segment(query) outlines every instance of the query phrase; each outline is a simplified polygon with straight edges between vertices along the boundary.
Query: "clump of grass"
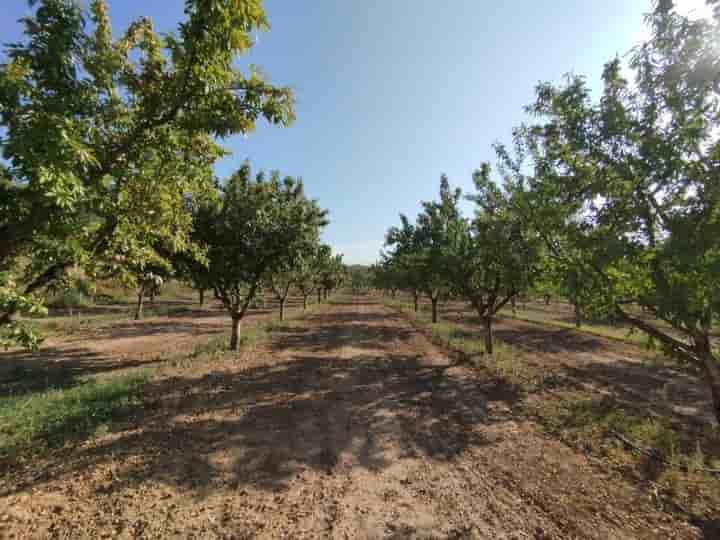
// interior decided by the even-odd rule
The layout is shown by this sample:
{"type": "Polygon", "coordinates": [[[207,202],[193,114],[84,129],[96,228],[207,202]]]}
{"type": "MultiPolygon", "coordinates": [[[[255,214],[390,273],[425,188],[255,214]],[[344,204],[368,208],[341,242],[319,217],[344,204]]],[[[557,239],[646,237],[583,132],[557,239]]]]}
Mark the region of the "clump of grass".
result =
{"type": "Polygon", "coordinates": [[[189,356],[191,358],[196,358],[200,356],[215,356],[223,353],[227,351],[229,343],[229,336],[226,334],[221,334],[216,336],[215,336],[205,342],[195,344],[192,351],[189,356]]]}
{"type": "Polygon", "coordinates": [[[616,439],[612,445],[607,444],[608,440],[612,440],[614,434],[620,434],[642,446],[653,449],[659,457],[674,466],[678,466],[690,456],[682,454],[680,434],[671,424],[668,418],[641,414],[639,410],[626,409],[612,399],[583,399],[554,403],[543,411],[546,424],[560,431],[565,437],[575,441],[594,441],[599,448],[619,447],[623,445],[622,441],[616,439]]]}
{"type": "Polygon", "coordinates": [[[82,438],[91,434],[129,404],[136,389],[148,380],[149,373],[138,372],[131,375],[94,381],[66,389],[56,389],[21,397],[11,397],[0,400],[0,457],[11,457],[23,451],[41,451],[48,448],[59,446],[70,440],[82,438]]]}

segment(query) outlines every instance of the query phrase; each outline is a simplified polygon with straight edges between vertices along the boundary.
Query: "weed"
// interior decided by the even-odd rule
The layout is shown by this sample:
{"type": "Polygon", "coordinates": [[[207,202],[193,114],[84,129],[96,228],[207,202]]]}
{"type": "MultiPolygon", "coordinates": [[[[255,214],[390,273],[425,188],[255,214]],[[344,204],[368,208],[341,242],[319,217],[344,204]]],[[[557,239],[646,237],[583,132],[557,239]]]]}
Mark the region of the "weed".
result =
{"type": "Polygon", "coordinates": [[[37,451],[51,447],[60,446],[70,439],[81,438],[94,432],[130,403],[133,392],[149,378],[148,373],[136,373],[126,376],[94,381],[66,389],[56,389],[27,396],[7,398],[0,400],[0,457],[12,456],[21,451],[37,451]]]}

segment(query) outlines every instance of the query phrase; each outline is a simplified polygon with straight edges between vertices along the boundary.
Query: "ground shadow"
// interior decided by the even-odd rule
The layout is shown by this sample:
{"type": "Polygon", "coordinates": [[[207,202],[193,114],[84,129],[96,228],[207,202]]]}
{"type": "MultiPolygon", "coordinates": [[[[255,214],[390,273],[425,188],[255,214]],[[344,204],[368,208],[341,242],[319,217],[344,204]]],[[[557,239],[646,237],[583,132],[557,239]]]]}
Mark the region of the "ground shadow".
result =
{"type": "Polygon", "coordinates": [[[9,353],[3,357],[0,367],[0,398],[25,396],[26,395],[51,389],[67,388],[82,383],[87,377],[102,373],[145,366],[158,361],[158,358],[134,359],[114,359],[87,348],[76,347],[68,348],[51,348],[44,348],[41,353],[9,353]]]}
{"type": "Polygon", "coordinates": [[[610,362],[579,362],[573,365],[565,364],[563,367],[568,374],[581,381],[590,381],[610,391],[612,396],[620,403],[637,408],[638,406],[661,414],[668,415],[683,424],[692,423],[706,426],[713,423],[714,419],[710,405],[712,401],[709,389],[693,374],[666,366],[619,359],[614,359],[610,362]]]}
{"type": "MultiPolygon", "coordinates": [[[[268,490],[281,489],[308,468],[328,473],[338,468],[348,470],[356,467],[380,471],[401,459],[421,455],[434,460],[451,460],[470,447],[489,444],[477,427],[508,420],[511,412],[497,413],[493,404],[501,401],[508,412],[522,400],[521,389],[502,381],[476,378],[466,369],[427,365],[426,359],[417,353],[357,354],[349,358],[312,355],[317,339],[301,329],[284,336],[300,347],[305,339],[307,347],[289,360],[238,371],[213,372],[194,379],[191,375],[155,380],[143,389],[144,401],[113,425],[114,435],[96,444],[74,450],[72,460],[53,464],[41,478],[35,478],[4,488],[13,492],[82,470],[111,462],[117,456],[124,456],[114,483],[100,488],[109,492],[150,480],[181,487],[200,497],[219,490],[239,489],[250,485],[268,490]]],[[[331,337],[334,326],[330,321],[317,330],[331,337]]],[[[383,327],[374,326],[376,341],[383,327]]]]}
{"type": "Polygon", "coordinates": [[[306,328],[280,328],[273,333],[272,351],[280,351],[301,349],[308,352],[333,352],[348,346],[354,349],[377,349],[379,344],[408,341],[417,332],[407,325],[397,325],[403,319],[399,315],[380,312],[361,313],[351,312],[316,313],[303,319],[309,323],[319,322],[323,324],[310,330],[306,328]]]}

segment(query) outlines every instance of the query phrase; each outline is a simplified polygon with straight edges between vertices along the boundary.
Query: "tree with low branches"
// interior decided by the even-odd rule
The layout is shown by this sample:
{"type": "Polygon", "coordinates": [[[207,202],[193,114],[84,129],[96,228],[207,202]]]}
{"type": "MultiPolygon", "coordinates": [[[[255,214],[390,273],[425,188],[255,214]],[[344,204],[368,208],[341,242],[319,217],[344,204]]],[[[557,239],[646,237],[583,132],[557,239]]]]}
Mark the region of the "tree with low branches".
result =
{"type": "Polygon", "coordinates": [[[460,219],[460,210],[458,205],[461,197],[461,190],[451,190],[447,177],[442,175],[440,185],[439,201],[422,202],[423,211],[417,217],[416,224],[411,227],[406,217],[401,215],[402,228],[391,228],[386,235],[386,245],[401,257],[407,253],[412,253],[413,274],[417,278],[419,287],[431,302],[433,324],[438,321],[438,304],[440,299],[448,296],[453,286],[450,280],[447,265],[451,238],[450,234],[460,219]]]}
{"type": "Polygon", "coordinates": [[[320,276],[323,262],[326,258],[325,253],[330,254],[331,250],[330,246],[317,243],[302,252],[297,259],[294,285],[298,290],[303,298],[303,310],[307,310],[309,297],[317,290],[321,287],[320,282],[320,276]]]}
{"type": "Polygon", "coordinates": [[[493,354],[493,320],[499,311],[520,294],[528,289],[537,273],[540,264],[539,247],[534,231],[527,226],[522,215],[515,210],[511,193],[503,189],[491,179],[491,170],[489,164],[485,163],[473,175],[475,193],[467,197],[476,204],[475,216],[471,220],[459,219],[450,225],[448,234],[451,246],[448,252],[447,268],[457,292],[470,303],[485,327],[485,352],[493,354]]]}
{"type": "Polygon", "coordinates": [[[302,182],[289,176],[283,179],[275,172],[266,180],[263,172],[253,176],[249,165],[245,164],[225,183],[219,202],[200,205],[195,214],[195,240],[207,250],[207,280],[212,286],[216,298],[221,301],[232,319],[230,349],[238,350],[241,323],[262,282],[285,261],[305,245],[307,239],[318,235],[319,229],[327,223],[326,212],[304,194],[302,182]]]}
{"type": "Polygon", "coordinates": [[[537,229],[548,253],[564,271],[582,284],[585,309],[615,318],[647,334],[668,353],[698,369],[711,390],[716,418],[720,419],[720,358],[713,334],[720,311],[720,137],[720,72],[717,68],[720,10],[710,20],[691,20],[675,12],[672,1],[660,1],[648,18],[653,36],[634,51],[629,67],[635,75],[634,84],[626,80],[618,58],[606,64],[603,74],[603,93],[599,100],[593,100],[585,80],[571,75],[563,85],[539,84],[536,101],[528,108],[538,121],[515,132],[520,155],[510,160],[518,187],[524,190],[526,219],[537,229]],[[652,316],[656,322],[637,313],[639,307],[652,316]]]}
{"type": "Polygon", "coordinates": [[[185,195],[211,189],[212,164],[225,153],[213,139],[251,131],[260,117],[274,124],[287,124],[293,120],[293,92],[270,84],[255,70],[243,74],[235,60],[253,46],[253,33],[268,27],[260,0],[186,0],[185,17],[175,32],[159,35],[148,18],[140,18],[114,38],[106,0],[91,0],[86,9],[72,0],[31,0],[32,13],[23,19],[24,39],[5,47],[5,61],[0,66],[0,145],[5,162],[0,167],[0,272],[0,293],[9,297],[0,300],[0,332],[17,333],[17,326],[11,326],[16,310],[33,306],[43,288],[59,278],[71,267],[110,260],[116,252],[132,252],[135,260],[160,240],[178,252],[188,247],[192,218],[183,210],[185,195]],[[52,240],[59,247],[50,258],[40,259],[37,241],[52,240]],[[31,268],[24,262],[31,257],[31,268]]]}

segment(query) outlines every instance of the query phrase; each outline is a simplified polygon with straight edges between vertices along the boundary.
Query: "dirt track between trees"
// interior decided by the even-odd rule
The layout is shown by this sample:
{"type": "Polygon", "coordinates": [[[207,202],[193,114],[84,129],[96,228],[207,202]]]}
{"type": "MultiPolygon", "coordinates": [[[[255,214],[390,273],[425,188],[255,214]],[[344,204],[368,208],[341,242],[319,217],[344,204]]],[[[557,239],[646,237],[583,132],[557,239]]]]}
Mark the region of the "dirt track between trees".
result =
{"type": "Polygon", "coordinates": [[[142,403],[132,413],[114,423],[108,433],[72,449],[14,471],[0,479],[0,538],[329,538],[548,539],[703,538],[702,531],[655,508],[647,494],[578,452],[543,434],[517,412],[521,390],[465,367],[449,367],[447,357],[400,317],[367,298],[338,304],[292,325],[259,351],[182,368],[165,368],[142,392],[142,403]]]}

